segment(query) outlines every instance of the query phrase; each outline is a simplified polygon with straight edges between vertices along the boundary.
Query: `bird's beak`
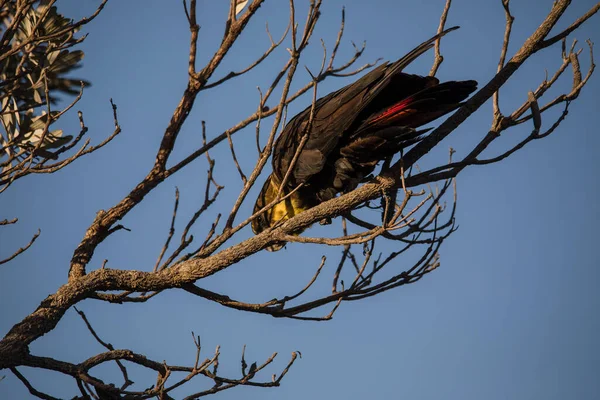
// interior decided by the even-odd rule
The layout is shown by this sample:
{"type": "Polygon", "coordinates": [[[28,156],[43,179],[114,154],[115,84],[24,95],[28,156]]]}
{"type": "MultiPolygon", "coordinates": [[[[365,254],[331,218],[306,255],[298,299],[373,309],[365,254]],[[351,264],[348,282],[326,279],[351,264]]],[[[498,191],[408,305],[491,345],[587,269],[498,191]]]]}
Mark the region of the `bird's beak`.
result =
{"type": "Polygon", "coordinates": [[[278,251],[284,247],[285,247],[285,243],[275,243],[270,246],[266,247],[266,251],[267,250],[270,252],[274,252],[278,251]]]}

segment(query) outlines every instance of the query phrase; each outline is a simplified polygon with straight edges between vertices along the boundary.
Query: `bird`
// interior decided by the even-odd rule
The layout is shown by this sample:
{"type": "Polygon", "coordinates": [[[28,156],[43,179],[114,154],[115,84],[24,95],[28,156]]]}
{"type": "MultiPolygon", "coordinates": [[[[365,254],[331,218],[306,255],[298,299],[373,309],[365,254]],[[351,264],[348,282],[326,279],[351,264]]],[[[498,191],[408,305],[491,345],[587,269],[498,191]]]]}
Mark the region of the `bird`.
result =
{"type": "MultiPolygon", "coordinates": [[[[408,65],[425,52],[434,46],[434,42],[458,26],[441,32],[416,47],[406,55],[394,62],[385,62],[354,82],[317,100],[289,121],[273,146],[272,172],[266,180],[255,203],[251,226],[254,233],[258,234],[340,194],[352,191],[369,176],[379,162],[389,158],[421,140],[429,129],[416,129],[458,108],[477,88],[477,82],[473,80],[442,82],[432,76],[423,76],[402,72],[408,65]],[[279,196],[284,199],[268,209],[262,210],[279,196]]],[[[285,246],[284,242],[271,244],[266,250],[276,251],[285,246]]]]}

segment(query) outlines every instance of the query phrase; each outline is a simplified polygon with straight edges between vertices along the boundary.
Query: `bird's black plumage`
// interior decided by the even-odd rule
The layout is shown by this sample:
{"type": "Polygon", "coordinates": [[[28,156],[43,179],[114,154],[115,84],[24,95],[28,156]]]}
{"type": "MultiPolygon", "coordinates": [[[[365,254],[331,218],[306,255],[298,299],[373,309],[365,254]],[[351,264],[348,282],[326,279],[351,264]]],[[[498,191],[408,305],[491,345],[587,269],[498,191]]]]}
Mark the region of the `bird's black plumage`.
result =
{"type": "Polygon", "coordinates": [[[282,191],[284,196],[302,183],[301,188],[284,201],[257,217],[252,224],[253,232],[258,233],[280,221],[290,218],[296,214],[334,197],[339,193],[351,191],[373,170],[378,162],[417,142],[425,131],[418,131],[417,128],[457,108],[476,88],[477,81],[454,81],[439,83],[437,78],[406,74],[401,71],[415,59],[433,46],[433,42],[453,28],[428,40],[394,63],[384,63],[353,83],[320,99],[290,120],[274,145],[272,162],[273,172],[265,183],[253,211],[259,211],[274,200],[286,175],[290,170],[282,191]],[[296,154],[296,162],[289,169],[296,154]],[[314,117],[310,121],[311,109],[314,117]],[[300,147],[305,135],[304,146],[300,147]]]}

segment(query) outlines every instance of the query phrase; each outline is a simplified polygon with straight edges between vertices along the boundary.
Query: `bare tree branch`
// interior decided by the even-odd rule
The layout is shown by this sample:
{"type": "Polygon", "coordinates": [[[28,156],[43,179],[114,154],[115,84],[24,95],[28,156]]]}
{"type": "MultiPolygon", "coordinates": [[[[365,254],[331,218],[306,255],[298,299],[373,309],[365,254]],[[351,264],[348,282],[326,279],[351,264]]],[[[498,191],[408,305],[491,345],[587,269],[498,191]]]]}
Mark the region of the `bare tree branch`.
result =
{"type": "Polygon", "coordinates": [[[37,239],[41,233],[41,229],[38,229],[37,233],[35,233],[31,239],[28,244],[23,247],[20,248],[10,256],[6,259],[0,260],[0,265],[1,265],[10,261],[29,249],[37,239]]]}
{"type": "MultiPolygon", "coordinates": [[[[428,76],[435,76],[440,66],[444,60],[443,56],[441,54],[440,49],[441,37],[436,40],[435,45],[435,55],[434,62],[428,76]]],[[[438,35],[442,33],[445,29],[445,25],[450,8],[451,4],[451,0],[446,0],[446,2],[440,18],[440,21],[437,32],[438,35]]]]}

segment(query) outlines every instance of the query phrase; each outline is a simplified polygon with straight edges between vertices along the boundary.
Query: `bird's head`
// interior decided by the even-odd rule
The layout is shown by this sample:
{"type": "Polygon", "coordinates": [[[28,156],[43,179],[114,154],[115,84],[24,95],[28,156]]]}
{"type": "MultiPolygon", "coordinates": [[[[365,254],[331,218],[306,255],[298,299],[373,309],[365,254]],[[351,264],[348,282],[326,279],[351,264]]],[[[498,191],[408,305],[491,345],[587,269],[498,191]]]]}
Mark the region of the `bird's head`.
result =
{"type": "MultiPolygon", "coordinates": [[[[299,191],[293,193],[284,200],[277,203],[257,216],[252,222],[251,226],[254,233],[258,234],[293,217],[303,211],[309,208],[299,191]]],[[[279,184],[274,176],[270,175],[267,179],[257,199],[254,207],[253,214],[257,213],[271,203],[276,199],[279,191],[279,184]]],[[[267,250],[272,252],[277,251],[285,246],[285,242],[275,243],[268,247],[267,250]]],[[[285,197],[287,193],[285,188],[280,197],[285,197]]],[[[301,231],[292,233],[297,236],[301,231]]]]}

